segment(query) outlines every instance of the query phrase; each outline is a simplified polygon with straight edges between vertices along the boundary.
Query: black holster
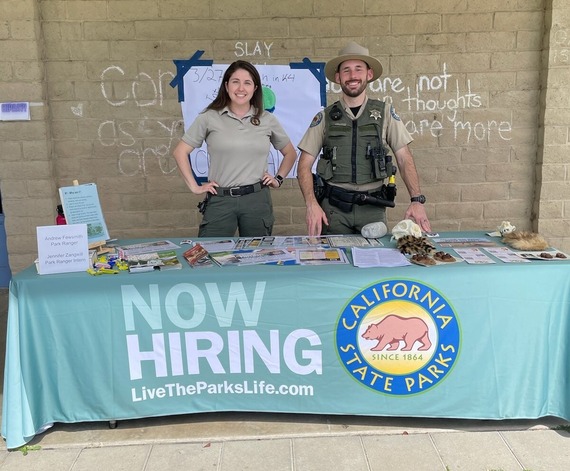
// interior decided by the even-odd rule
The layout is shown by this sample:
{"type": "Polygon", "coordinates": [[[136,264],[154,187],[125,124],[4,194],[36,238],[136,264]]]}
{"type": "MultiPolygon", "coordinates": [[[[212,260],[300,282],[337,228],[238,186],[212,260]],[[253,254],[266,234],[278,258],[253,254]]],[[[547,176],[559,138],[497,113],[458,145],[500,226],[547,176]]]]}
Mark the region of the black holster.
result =
{"type": "Polygon", "coordinates": [[[209,193],[208,192],[204,199],[200,202],[199,202],[197,206],[199,209],[199,213],[204,214],[206,210],[211,194],[209,193]]]}
{"type": "Polygon", "coordinates": [[[395,191],[390,192],[385,184],[379,191],[370,193],[366,192],[354,192],[329,185],[327,185],[325,193],[331,205],[339,208],[344,212],[351,212],[354,204],[361,205],[368,205],[368,204],[380,207],[395,207],[394,201],[389,199],[389,192],[395,196],[395,191]]]}
{"type": "Polygon", "coordinates": [[[315,196],[319,204],[321,203],[325,196],[325,183],[321,176],[317,175],[319,174],[312,174],[313,180],[313,188],[315,196]]]}

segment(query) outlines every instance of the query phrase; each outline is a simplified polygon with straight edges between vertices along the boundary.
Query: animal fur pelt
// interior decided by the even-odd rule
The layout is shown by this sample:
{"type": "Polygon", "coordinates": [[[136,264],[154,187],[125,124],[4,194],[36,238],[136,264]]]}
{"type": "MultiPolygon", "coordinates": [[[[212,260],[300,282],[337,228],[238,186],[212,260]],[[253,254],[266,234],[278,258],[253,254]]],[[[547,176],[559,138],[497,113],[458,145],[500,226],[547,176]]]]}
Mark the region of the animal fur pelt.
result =
{"type": "Polygon", "coordinates": [[[425,237],[417,237],[410,235],[406,235],[398,239],[397,246],[401,253],[406,254],[412,254],[429,255],[435,251],[435,246],[425,237]]]}
{"type": "Polygon", "coordinates": [[[549,247],[549,245],[545,239],[540,235],[536,233],[527,231],[515,231],[504,234],[502,238],[502,242],[518,250],[529,250],[534,251],[543,250],[549,247]]]}

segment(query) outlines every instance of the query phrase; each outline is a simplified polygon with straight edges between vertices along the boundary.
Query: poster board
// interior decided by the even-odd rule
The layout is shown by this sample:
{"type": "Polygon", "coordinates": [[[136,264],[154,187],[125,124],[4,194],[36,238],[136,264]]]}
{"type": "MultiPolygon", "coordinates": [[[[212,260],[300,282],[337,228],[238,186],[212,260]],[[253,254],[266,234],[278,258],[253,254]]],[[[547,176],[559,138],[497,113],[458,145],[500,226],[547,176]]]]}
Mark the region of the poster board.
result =
{"type": "MultiPolygon", "coordinates": [[[[288,65],[255,65],[259,72],[264,90],[264,101],[268,104],[266,108],[276,116],[288,135],[295,148],[311,123],[314,116],[322,109],[320,97],[320,83],[309,69],[293,69],[288,65]]],[[[210,66],[194,66],[184,75],[184,99],[181,103],[185,129],[190,126],[198,114],[204,110],[216,97],[225,71],[230,64],[214,64],[210,66]]],[[[206,178],[208,174],[208,159],[207,146],[205,142],[200,148],[194,149],[190,156],[192,168],[197,178],[206,178]]],[[[268,171],[272,174],[276,173],[283,159],[282,155],[278,151],[271,147],[268,157],[268,171]]],[[[287,177],[292,178],[296,176],[296,166],[287,177]]]]}
{"type": "Polygon", "coordinates": [[[87,224],[88,245],[101,244],[109,239],[109,235],[101,207],[96,184],[91,183],[59,188],[60,197],[64,212],[67,224],[87,224]]]}

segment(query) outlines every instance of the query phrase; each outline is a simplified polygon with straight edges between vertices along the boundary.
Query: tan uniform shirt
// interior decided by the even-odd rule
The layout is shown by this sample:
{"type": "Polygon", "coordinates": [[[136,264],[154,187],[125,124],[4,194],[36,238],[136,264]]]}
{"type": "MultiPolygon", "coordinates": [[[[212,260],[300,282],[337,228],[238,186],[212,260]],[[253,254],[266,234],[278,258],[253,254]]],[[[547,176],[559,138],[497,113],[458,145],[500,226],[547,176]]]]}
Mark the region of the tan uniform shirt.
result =
{"type": "Polygon", "coordinates": [[[236,116],[227,107],[222,110],[208,110],[199,114],[181,139],[194,148],[199,148],[206,140],[209,157],[209,169],[208,178],[223,187],[232,187],[253,184],[259,182],[268,168],[268,158],[271,143],[278,151],[282,149],[291,141],[277,119],[273,114],[264,111],[257,126],[251,123],[251,119],[254,114],[254,107],[250,108],[249,112],[241,119],[236,116]]]}
{"type": "MultiPolygon", "coordinates": [[[[394,152],[414,141],[391,104],[386,104],[382,135],[383,143],[391,148],[394,152]]],[[[316,157],[320,155],[322,149],[326,127],[325,124],[325,115],[324,111],[320,111],[314,118],[309,128],[306,132],[298,146],[300,150],[316,157]]],[[[349,183],[337,185],[350,190],[367,191],[378,187],[378,183],[371,183],[363,185],[357,185],[349,183]]],[[[351,109],[346,105],[342,99],[339,102],[343,108],[347,116],[353,120],[358,119],[364,111],[368,98],[367,96],[357,115],[353,115],[351,109]]]]}

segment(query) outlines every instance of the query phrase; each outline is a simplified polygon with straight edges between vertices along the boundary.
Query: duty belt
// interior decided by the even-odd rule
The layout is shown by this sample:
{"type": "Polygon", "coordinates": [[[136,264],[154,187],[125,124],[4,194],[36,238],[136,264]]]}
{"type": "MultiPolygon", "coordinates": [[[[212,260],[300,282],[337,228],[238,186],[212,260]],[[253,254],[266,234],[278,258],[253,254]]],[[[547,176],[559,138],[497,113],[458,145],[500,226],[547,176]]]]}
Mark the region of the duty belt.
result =
{"type": "Polygon", "coordinates": [[[344,189],[344,188],[333,185],[327,183],[325,190],[325,196],[328,197],[332,196],[341,200],[345,202],[354,203],[366,195],[370,195],[368,191],[360,192],[362,191],[353,191],[344,189]]]}
{"type": "Polygon", "coordinates": [[[395,204],[393,200],[387,199],[385,192],[387,186],[383,185],[379,190],[361,192],[346,190],[340,187],[327,184],[325,190],[325,196],[329,198],[329,202],[333,205],[338,207],[346,212],[352,211],[352,204],[363,205],[372,205],[382,207],[395,207],[395,204]]]}
{"type": "Polygon", "coordinates": [[[238,197],[257,192],[266,187],[260,182],[254,184],[242,186],[230,187],[220,187],[216,188],[217,192],[217,196],[225,196],[238,197]]]}

